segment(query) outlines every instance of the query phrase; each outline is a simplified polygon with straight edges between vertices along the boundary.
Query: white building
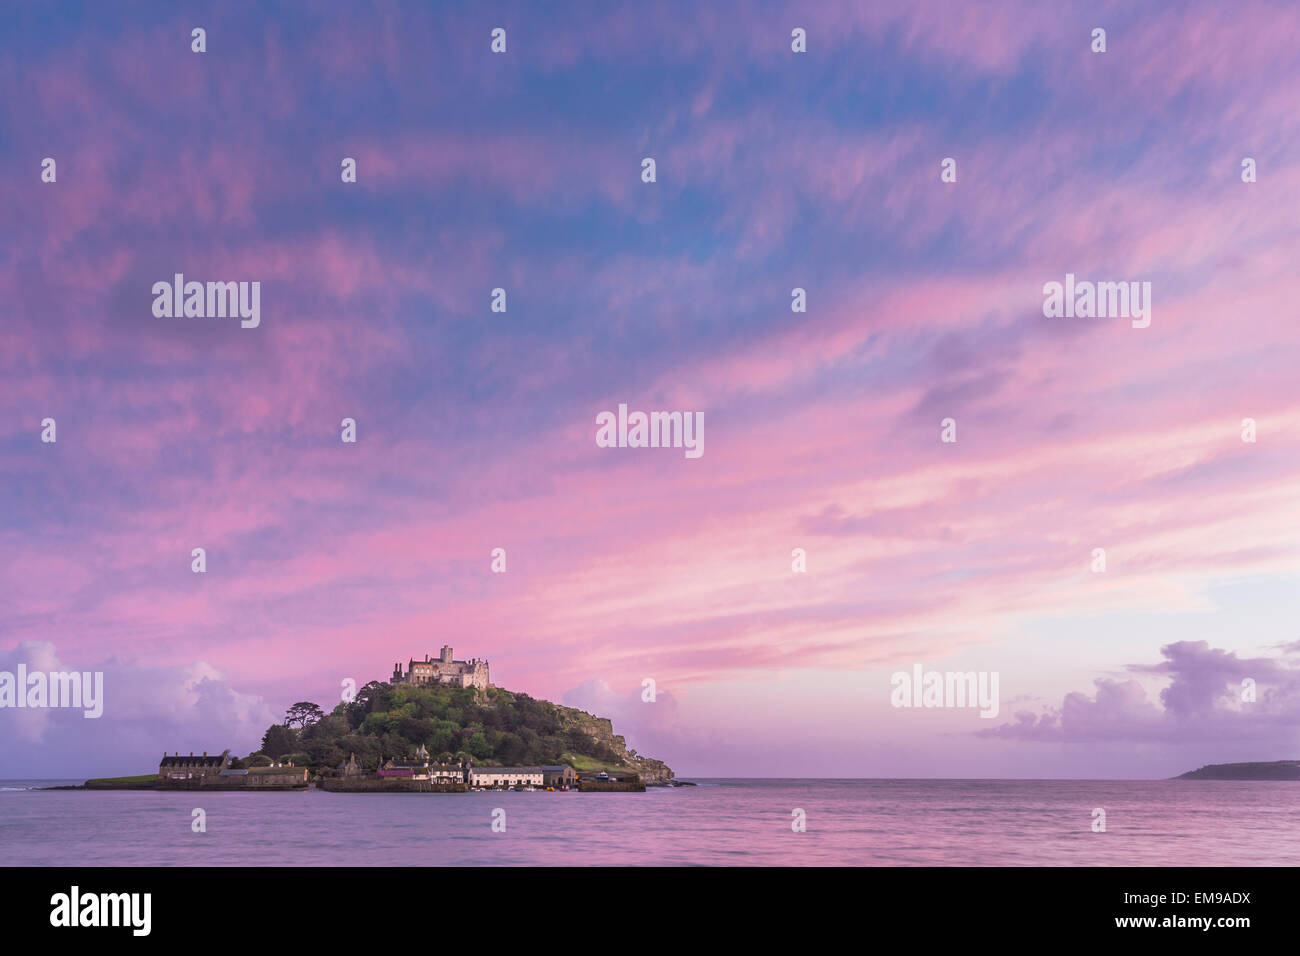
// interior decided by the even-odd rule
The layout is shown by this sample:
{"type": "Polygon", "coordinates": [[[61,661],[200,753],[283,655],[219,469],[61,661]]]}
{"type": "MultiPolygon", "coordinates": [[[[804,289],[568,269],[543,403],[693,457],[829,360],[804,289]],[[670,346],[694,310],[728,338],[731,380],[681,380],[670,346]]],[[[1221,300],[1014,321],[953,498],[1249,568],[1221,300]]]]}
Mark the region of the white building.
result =
{"type": "Polygon", "coordinates": [[[542,766],[536,767],[475,767],[470,770],[470,786],[490,788],[491,787],[525,786],[529,785],[542,786],[544,774],[542,766]]]}
{"type": "Polygon", "coordinates": [[[433,764],[428,768],[429,779],[437,783],[463,783],[465,779],[465,770],[457,764],[444,765],[440,764],[433,764]]]}

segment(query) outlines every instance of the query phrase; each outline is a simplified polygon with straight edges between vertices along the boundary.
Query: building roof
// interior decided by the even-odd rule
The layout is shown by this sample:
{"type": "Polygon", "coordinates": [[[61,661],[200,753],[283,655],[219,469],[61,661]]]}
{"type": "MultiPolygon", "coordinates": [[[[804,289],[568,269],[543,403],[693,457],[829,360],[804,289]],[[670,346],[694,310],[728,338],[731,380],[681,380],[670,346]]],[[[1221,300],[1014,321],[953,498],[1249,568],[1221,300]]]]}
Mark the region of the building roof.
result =
{"type": "Polygon", "coordinates": [[[226,754],[216,755],[206,755],[196,756],[191,754],[187,756],[181,755],[164,756],[160,762],[160,767],[221,767],[225,765],[226,754]]]}
{"type": "Polygon", "coordinates": [[[472,768],[472,772],[477,773],[541,773],[545,772],[546,768],[539,766],[531,766],[529,767],[478,767],[472,768]]]}

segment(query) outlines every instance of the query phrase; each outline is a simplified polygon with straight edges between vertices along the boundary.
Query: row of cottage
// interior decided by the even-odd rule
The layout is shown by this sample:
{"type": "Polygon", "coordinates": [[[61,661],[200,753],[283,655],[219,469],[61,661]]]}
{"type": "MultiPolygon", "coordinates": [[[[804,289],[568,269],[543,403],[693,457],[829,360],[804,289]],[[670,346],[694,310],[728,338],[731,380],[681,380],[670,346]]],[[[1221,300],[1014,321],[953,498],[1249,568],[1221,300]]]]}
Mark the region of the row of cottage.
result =
{"type": "Polygon", "coordinates": [[[308,767],[295,767],[292,762],[271,762],[269,766],[233,769],[229,749],[218,755],[210,755],[205,752],[198,756],[192,753],[187,756],[176,753],[169,755],[164,753],[159,765],[156,786],[163,788],[187,788],[298,789],[308,786],[308,767]]]}
{"type": "MultiPolygon", "coordinates": [[[[380,778],[402,778],[485,788],[535,786],[539,787],[572,788],[577,786],[577,775],[572,767],[560,765],[513,767],[476,767],[468,760],[461,763],[433,763],[422,744],[413,759],[404,761],[392,759],[381,761],[376,775],[380,778]]],[[[160,785],[225,785],[252,788],[303,787],[308,783],[308,768],[295,766],[289,762],[245,769],[232,769],[229,750],[219,755],[165,754],[159,764],[158,781],[160,785]]],[[[337,767],[337,776],[344,778],[370,776],[352,755],[337,767]]]]}
{"type": "MultiPolygon", "coordinates": [[[[381,762],[376,775],[381,778],[402,778],[429,781],[433,783],[453,783],[485,788],[519,786],[553,787],[557,789],[576,787],[577,775],[572,767],[561,765],[511,767],[476,767],[469,760],[458,763],[436,763],[431,761],[426,748],[422,744],[412,760],[389,759],[381,762]]],[[[346,778],[367,775],[353,754],[337,767],[338,776],[346,778]]]]}

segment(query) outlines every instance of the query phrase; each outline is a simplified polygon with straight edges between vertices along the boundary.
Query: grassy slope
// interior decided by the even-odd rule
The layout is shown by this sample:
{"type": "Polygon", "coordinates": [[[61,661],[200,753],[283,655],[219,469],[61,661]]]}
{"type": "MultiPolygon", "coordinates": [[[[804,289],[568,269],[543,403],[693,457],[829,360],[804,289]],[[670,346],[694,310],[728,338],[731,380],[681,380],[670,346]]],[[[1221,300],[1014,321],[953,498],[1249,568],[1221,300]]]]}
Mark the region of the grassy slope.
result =
{"type": "Polygon", "coordinates": [[[156,772],[142,775],[105,778],[93,778],[86,781],[85,786],[89,789],[152,789],[157,777],[156,772]]]}
{"type": "Polygon", "coordinates": [[[595,758],[566,752],[562,754],[560,762],[568,764],[578,771],[587,772],[595,772],[604,771],[611,772],[628,769],[627,765],[601,761],[595,758]]]}

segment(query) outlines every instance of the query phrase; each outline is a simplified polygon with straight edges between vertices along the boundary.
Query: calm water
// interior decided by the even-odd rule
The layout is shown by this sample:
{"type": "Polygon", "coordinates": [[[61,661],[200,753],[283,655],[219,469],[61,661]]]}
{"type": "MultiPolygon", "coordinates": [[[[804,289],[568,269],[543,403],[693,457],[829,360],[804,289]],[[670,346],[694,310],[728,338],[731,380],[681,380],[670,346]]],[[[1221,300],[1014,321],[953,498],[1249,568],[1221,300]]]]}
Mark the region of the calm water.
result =
{"type": "MultiPolygon", "coordinates": [[[[637,794],[524,793],[410,794],[262,793],[44,792],[28,789],[0,789],[0,863],[8,865],[289,865],[627,864],[632,865],[838,864],[861,865],[1300,865],[1300,784],[1282,782],[1096,781],[727,780],[637,794]],[[191,810],[206,811],[207,833],[191,833],[191,810]],[[791,832],[791,810],[807,811],[807,832],[791,832]],[[1093,833],[1092,808],[1105,808],[1107,833],[1093,833]],[[506,833],[491,832],[493,809],[506,810],[506,833]]],[[[0,787],[22,788],[70,781],[10,781],[0,787]]]]}

